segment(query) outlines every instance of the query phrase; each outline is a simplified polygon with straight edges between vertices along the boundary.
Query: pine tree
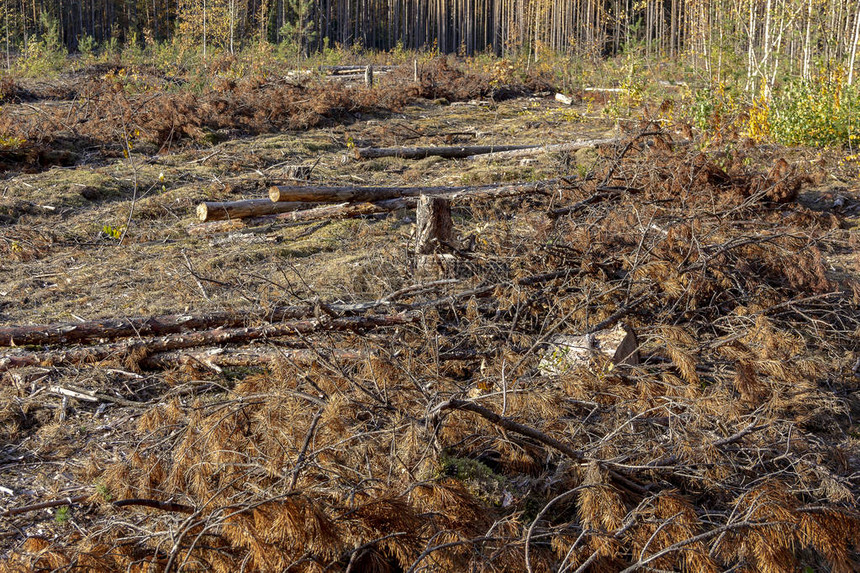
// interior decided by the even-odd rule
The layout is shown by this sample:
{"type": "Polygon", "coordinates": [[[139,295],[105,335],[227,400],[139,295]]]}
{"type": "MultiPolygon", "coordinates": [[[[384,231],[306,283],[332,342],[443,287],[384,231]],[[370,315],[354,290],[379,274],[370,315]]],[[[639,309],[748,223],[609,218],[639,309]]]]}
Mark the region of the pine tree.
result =
{"type": "Polygon", "coordinates": [[[314,0],[284,0],[285,21],[279,31],[280,38],[295,52],[297,57],[308,55],[311,47],[318,39],[318,34],[311,17],[314,4],[314,0]]]}

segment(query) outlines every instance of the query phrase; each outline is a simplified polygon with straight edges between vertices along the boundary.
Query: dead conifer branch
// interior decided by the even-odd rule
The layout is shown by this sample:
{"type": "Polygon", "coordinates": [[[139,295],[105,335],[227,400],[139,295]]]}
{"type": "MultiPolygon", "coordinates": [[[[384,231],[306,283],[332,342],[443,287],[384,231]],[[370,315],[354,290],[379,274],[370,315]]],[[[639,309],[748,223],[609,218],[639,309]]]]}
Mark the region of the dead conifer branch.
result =
{"type": "MultiPolygon", "coordinates": [[[[9,509],[0,512],[0,517],[9,517],[46,509],[57,507],[70,506],[86,502],[92,499],[92,495],[80,495],[62,499],[58,499],[9,509]]],[[[184,513],[194,513],[194,508],[174,502],[135,498],[137,499],[127,499],[111,502],[111,505],[118,508],[136,506],[147,507],[164,511],[184,513]]]]}

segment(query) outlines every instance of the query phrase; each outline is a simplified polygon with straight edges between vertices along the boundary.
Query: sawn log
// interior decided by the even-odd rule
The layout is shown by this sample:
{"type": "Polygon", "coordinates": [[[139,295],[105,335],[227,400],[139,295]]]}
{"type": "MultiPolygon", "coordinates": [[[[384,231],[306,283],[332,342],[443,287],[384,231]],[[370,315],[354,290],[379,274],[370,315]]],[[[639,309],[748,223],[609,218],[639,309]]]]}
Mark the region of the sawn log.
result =
{"type": "MultiPolygon", "coordinates": [[[[549,181],[511,184],[497,184],[482,186],[439,186],[417,187],[349,187],[317,186],[272,186],[269,191],[269,197],[274,202],[379,202],[395,199],[416,198],[420,195],[441,196],[452,198],[469,195],[480,196],[501,196],[540,192],[555,184],[556,180],[549,181]]],[[[387,203],[379,206],[385,209],[387,203]]]]}
{"type": "Polygon", "coordinates": [[[196,210],[197,218],[202,222],[263,216],[301,210],[313,207],[312,204],[297,202],[282,202],[276,204],[264,198],[262,199],[252,199],[224,202],[204,202],[199,204],[196,210]]]}

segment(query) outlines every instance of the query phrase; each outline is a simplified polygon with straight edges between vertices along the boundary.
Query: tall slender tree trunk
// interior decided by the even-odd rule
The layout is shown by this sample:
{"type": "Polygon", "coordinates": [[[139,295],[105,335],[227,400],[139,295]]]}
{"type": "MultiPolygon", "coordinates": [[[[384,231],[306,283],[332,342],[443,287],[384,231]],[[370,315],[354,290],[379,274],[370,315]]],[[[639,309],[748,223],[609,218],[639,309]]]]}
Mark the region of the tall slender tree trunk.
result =
{"type": "Polygon", "coordinates": [[[756,4],[755,0],[749,0],[749,16],[748,39],[748,48],[747,53],[748,57],[747,66],[747,78],[746,89],[749,90],[753,83],[756,71],[755,41],[756,35],[755,18],[756,20],[756,4]]]}
{"type": "Polygon", "coordinates": [[[807,11],[807,15],[804,40],[803,53],[802,75],[803,79],[809,79],[810,75],[811,53],[811,29],[813,9],[813,0],[808,0],[807,11]]]}
{"type": "Polygon", "coordinates": [[[856,56],[858,42],[860,42],[860,7],[858,7],[855,16],[854,33],[853,31],[849,60],[849,73],[847,81],[848,85],[852,85],[853,81],[855,60],[856,56]]]}

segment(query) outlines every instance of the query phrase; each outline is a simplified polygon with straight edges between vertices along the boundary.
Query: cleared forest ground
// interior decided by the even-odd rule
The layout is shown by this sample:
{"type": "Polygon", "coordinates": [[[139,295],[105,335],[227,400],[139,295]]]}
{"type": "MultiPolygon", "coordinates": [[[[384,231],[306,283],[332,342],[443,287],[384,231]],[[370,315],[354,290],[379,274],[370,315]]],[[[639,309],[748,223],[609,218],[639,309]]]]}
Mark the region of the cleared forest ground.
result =
{"type": "Polygon", "coordinates": [[[839,152],[753,144],[734,137],[711,141],[662,115],[671,108],[658,100],[620,121],[600,113],[613,97],[599,94],[566,107],[543,85],[492,86],[439,65],[414,84],[411,69],[395,71],[374,88],[317,80],[225,85],[197,94],[171,88],[169,79],[132,97],[106,88],[102,69],[96,81],[59,82],[55,102],[25,91],[4,111],[26,143],[0,157],[8,169],[0,196],[0,327],[171,315],[235,317],[205,331],[217,335],[241,327],[246,337],[156,353],[152,343],[191,334],[139,335],[110,348],[108,339],[0,349],[0,501],[9,509],[73,497],[76,503],[0,516],[1,569],[409,571],[855,570],[860,566],[860,425],[860,183],[839,152]],[[429,277],[418,274],[412,248],[415,211],[293,224],[284,218],[201,226],[193,213],[198,202],[265,197],[270,185],[293,184],[294,165],[312,166],[310,183],[344,186],[450,186],[555,181],[540,193],[489,199],[458,197],[453,202],[456,264],[429,277]],[[641,364],[612,366],[598,356],[557,376],[538,366],[550,339],[556,334],[583,334],[620,323],[637,332],[641,364]],[[353,159],[356,147],[543,144],[620,137],[618,144],[520,159],[353,159]],[[21,355],[42,363],[22,368],[8,366],[21,355]]]}

